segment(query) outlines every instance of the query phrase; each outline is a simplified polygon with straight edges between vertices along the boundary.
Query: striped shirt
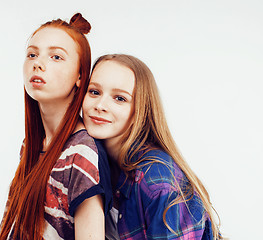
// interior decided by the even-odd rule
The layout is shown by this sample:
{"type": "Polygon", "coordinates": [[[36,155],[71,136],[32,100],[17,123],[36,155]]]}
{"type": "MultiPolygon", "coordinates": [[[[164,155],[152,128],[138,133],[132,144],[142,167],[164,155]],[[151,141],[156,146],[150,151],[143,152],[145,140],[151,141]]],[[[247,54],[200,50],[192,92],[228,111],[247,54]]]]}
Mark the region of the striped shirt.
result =
{"type": "MultiPolygon", "coordinates": [[[[83,129],[71,135],[67,141],[59,158],[56,162],[50,174],[47,186],[46,197],[44,205],[45,228],[42,238],[48,240],[71,240],[75,239],[74,224],[74,214],[78,206],[86,199],[98,194],[102,194],[104,201],[104,212],[107,213],[111,206],[112,198],[112,194],[110,182],[110,172],[106,153],[100,142],[92,138],[88,135],[87,131],[83,129]]],[[[40,153],[40,159],[44,157],[44,153],[40,153]]],[[[12,233],[11,233],[8,239],[12,239],[12,233]]]]}
{"type": "MultiPolygon", "coordinates": [[[[139,165],[137,169],[129,174],[128,177],[122,172],[119,178],[115,195],[119,201],[119,211],[117,227],[120,239],[136,240],[151,239],[165,240],[166,239],[189,240],[212,240],[213,238],[211,223],[200,199],[195,193],[185,204],[184,202],[173,205],[167,212],[166,216],[166,220],[168,224],[174,232],[170,231],[168,227],[164,224],[163,217],[163,212],[172,201],[177,197],[179,192],[174,180],[174,176],[184,192],[187,191],[187,186],[189,186],[189,182],[183,173],[170,156],[161,150],[151,150],[143,155],[144,160],[139,165]],[[160,162],[150,163],[153,158],[157,159],[160,162]]],[[[141,152],[132,158],[135,161],[142,156],[143,152],[141,152]]]]}
{"type": "Polygon", "coordinates": [[[53,168],[51,172],[47,187],[45,207],[45,214],[46,226],[43,237],[45,239],[75,239],[74,226],[74,213],[78,206],[86,199],[95,195],[100,194],[104,194],[104,206],[106,213],[111,200],[110,197],[111,193],[108,193],[108,188],[111,192],[110,184],[110,178],[108,164],[105,151],[103,154],[103,158],[98,159],[102,154],[103,148],[88,135],[86,130],[82,130],[70,136],[65,145],[63,151],[53,168]],[[100,178],[105,178],[100,180],[100,178]]]}

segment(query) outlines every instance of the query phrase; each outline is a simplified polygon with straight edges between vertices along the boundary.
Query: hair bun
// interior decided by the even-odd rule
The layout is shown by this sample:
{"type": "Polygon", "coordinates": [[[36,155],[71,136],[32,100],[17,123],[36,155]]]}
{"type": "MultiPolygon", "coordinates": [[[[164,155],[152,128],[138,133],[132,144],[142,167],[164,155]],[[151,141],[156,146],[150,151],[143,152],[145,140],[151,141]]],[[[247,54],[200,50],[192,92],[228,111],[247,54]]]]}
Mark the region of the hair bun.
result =
{"type": "Polygon", "coordinates": [[[91,26],[89,22],[84,18],[83,19],[82,15],[83,14],[77,13],[70,19],[70,23],[69,24],[80,31],[82,34],[86,34],[90,32],[91,26]]]}

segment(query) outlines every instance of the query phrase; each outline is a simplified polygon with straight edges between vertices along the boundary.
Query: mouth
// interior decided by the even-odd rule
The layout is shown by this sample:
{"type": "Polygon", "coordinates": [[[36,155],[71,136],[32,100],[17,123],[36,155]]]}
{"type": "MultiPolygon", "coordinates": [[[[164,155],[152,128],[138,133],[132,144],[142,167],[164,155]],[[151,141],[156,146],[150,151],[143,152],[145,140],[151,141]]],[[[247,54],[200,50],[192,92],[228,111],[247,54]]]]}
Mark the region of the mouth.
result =
{"type": "Polygon", "coordinates": [[[92,122],[99,125],[104,124],[110,123],[112,122],[106,119],[94,116],[89,116],[92,122]]]}
{"type": "Polygon", "coordinates": [[[44,84],[47,83],[43,80],[44,79],[38,76],[34,75],[30,80],[30,82],[38,84],[44,84]]]}

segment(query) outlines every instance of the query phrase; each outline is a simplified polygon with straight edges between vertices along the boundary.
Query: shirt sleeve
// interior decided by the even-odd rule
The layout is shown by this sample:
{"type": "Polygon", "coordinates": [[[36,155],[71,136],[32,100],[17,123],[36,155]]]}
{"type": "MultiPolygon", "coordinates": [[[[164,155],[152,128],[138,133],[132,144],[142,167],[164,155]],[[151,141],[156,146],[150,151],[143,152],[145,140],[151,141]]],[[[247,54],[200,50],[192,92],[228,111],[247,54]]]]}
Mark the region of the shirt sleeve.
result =
{"type": "Polygon", "coordinates": [[[83,155],[85,154],[75,154],[71,172],[68,197],[69,201],[69,212],[71,216],[73,216],[78,206],[86,199],[96,195],[101,194],[103,198],[104,208],[104,212],[106,216],[107,213],[111,204],[112,198],[110,182],[110,172],[108,164],[107,156],[103,148],[100,144],[95,141],[98,150],[98,154],[88,154],[87,159],[83,155]]]}
{"type": "Polygon", "coordinates": [[[71,216],[74,216],[75,211],[78,206],[86,199],[91,197],[97,194],[100,194],[99,183],[98,155],[97,153],[92,150],[89,146],[81,145],[76,145],[69,148],[68,152],[72,151],[75,153],[67,157],[73,160],[69,160],[70,164],[68,167],[70,171],[66,171],[67,165],[65,167],[65,175],[68,174],[68,177],[65,176],[65,179],[68,179],[68,196],[69,212],[71,216]]]}

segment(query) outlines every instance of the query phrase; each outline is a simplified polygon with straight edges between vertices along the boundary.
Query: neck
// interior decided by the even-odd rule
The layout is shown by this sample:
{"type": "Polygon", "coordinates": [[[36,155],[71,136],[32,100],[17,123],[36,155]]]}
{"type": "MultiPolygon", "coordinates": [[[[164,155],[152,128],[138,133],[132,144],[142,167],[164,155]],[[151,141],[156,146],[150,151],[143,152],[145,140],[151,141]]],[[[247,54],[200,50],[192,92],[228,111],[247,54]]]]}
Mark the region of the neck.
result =
{"type": "Polygon", "coordinates": [[[65,114],[67,109],[67,106],[63,106],[57,107],[53,105],[55,104],[39,104],[39,107],[42,120],[46,135],[47,139],[48,138],[53,136],[65,114]]]}
{"type": "Polygon", "coordinates": [[[108,154],[111,160],[116,162],[118,161],[118,157],[120,152],[121,145],[119,139],[106,139],[105,141],[104,139],[104,144],[108,154]]]}
{"type": "MultiPolygon", "coordinates": [[[[57,130],[63,119],[66,112],[68,108],[69,104],[62,104],[56,103],[58,104],[50,103],[51,104],[44,103],[46,104],[39,103],[39,107],[42,120],[45,131],[46,138],[44,139],[43,146],[43,150],[47,150],[46,149],[56,133],[57,130]]],[[[84,128],[84,126],[80,120],[79,121],[76,130],[78,130],[82,128],[84,128]]]]}

